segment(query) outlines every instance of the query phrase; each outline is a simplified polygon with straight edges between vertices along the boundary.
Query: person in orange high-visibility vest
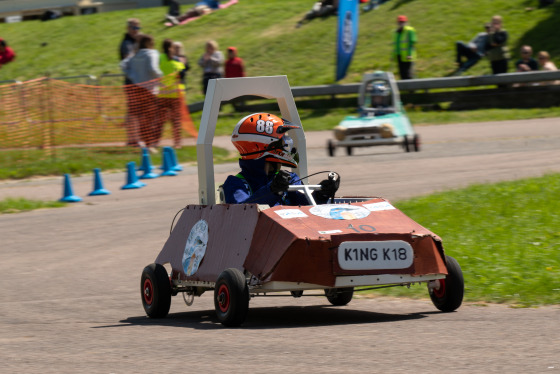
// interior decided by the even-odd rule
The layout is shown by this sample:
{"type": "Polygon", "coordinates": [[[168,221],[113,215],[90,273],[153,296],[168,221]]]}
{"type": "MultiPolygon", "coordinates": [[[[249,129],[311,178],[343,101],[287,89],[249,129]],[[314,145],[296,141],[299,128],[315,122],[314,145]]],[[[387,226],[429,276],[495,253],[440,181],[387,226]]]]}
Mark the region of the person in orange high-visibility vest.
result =
{"type": "Polygon", "coordinates": [[[416,52],[415,45],[417,41],[416,30],[412,27],[407,25],[409,19],[404,15],[399,15],[397,18],[397,24],[398,26],[393,35],[393,51],[392,58],[396,59],[398,64],[400,79],[413,79],[413,62],[416,61],[416,52]]]}

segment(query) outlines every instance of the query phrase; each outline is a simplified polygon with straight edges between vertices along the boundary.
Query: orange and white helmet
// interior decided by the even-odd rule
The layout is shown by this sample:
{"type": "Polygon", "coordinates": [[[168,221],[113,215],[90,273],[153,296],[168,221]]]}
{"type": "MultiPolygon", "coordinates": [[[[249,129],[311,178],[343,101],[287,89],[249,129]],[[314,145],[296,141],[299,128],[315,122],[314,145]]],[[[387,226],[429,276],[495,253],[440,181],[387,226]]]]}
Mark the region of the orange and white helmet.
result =
{"type": "Polygon", "coordinates": [[[298,157],[297,151],[293,144],[293,140],[285,133],[289,130],[299,128],[288,121],[280,118],[275,115],[267,113],[255,113],[242,118],[235,127],[231,138],[232,142],[239,152],[242,159],[246,160],[259,159],[264,157],[266,161],[280,163],[289,166],[293,168],[297,167],[298,157]]]}

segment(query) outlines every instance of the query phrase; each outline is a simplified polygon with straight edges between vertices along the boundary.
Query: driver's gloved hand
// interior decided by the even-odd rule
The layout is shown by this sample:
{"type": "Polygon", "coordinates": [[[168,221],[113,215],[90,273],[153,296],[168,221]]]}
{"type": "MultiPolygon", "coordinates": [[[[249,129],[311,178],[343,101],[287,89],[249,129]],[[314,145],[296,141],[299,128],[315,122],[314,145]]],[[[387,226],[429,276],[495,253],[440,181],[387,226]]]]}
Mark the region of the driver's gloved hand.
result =
{"type": "Polygon", "coordinates": [[[270,186],[271,191],[275,194],[280,195],[287,191],[290,184],[291,177],[289,172],[284,170],[279,170],[274,176],[272,182],[270,186]]]}
{"type": "Polygon", "coordinates": [[[340,185],[340,176],[336,173],[333,172],[329,174],[329,178],[322,181],[318,184],[323,188],[316,193],[318,193],[326,198],[334,197],[340,185]]]}

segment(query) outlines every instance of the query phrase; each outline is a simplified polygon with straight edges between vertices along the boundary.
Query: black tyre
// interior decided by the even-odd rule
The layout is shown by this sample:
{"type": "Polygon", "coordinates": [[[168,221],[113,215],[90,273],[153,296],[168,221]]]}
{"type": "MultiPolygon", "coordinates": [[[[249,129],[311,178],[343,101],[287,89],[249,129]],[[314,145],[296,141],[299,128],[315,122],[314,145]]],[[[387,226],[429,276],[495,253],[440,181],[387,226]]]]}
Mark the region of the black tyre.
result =
{"type": "Polygon", "coordinates": [[[418,135],[416,133],[413,138],[413,147],[415,152],[419,152],[420,150],[420,139],[418,135]]]}
{"type": "Polygon", "coordinates": [[[172,293],[170,281],[166,270],[162,265],[153,263],[145,267],[142,273],[141,280],[141,294],[143,307],[147,315],[152,318],[163,318],[169,313],[171,301],[171,293],[172,293]]]}
{"type": "Polygon", "coordinates": [[[346,148],[346,152],[348,156],[351,156],[353,151],[352,147],[348,146],[346,148]]]}
{"type": "Polygon", "coordinates": [[[299,290],[295,291],[290,291],[290,292],[292,296],[292,297],[297,298],[298,298],[302,297],[303,293],[303,290],[299,290]]]}
{"type": "Polygon", "coordinates": [[[332,140],[328,140],[327,145],[327,151],[329,156],[332,157],[335,155],[335,150],[336,148],[333,143],[332,140]]]}
{"type": "Polygon", "coordinates": [[[408,140],[408,136],[405,135],[403,141],[403,148],[405,151],[406,152],[410,152],[411,145],[409,139],[408,140]]]}
{"type": "Polygon", "coordinates": [[[348,288],[341,288],[325,289],[325,295],[328,300],[332,305],[337,306],[343,306],[348,304],[352,299],[354,290],[352,286],[348,288]]]}
{"type": "Polygon", "coordinates": [[[235,268],[231,268],[222,272],[219,276],[214,289],[214,301],[215,309],[218,319],[224,326],[233,327],[241,325],[245,321],[249,306],[249,295],[248,286],[245,277],[242,272],[235,268]]]}
{"type": "Polygon", "coordinates": [[[452,312],[459,308],[462,303],[464,292],[464,280],[461,268],[455,259],[446,255],[446,259],[448,274],[446,278],[439,280],[439,287],[437,288],[430,287],[429,290],[431,300],[436,308],[443,312],[452,312]]]}

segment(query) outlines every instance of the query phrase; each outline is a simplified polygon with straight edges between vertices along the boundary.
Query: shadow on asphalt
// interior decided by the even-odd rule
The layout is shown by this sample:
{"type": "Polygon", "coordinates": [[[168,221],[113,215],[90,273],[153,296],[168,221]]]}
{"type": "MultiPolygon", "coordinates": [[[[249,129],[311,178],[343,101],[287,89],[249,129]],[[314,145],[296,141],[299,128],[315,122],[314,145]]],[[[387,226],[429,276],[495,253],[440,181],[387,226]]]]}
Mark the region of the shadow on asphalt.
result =
{"type": "MultiPolygon", "coordinates": [[[[310,327],[336,325],[347,325],[398,322],[425,318],[432,312],[404,314],[392,314],[380,313],[329,306],[306,306],[302,307],[290,306],[283,306],[279,307],[268,307],[250,308],[242,329],[268,329],[289,328],[310,327]]],[[[119,324],[94,327],[99,328],[134,326],[154,326],[154,325],[207,330],[224,328],[217,320],[214,310],[198,311],[169,314],[166,318],[158,319],[152,319],[145,316],[131,317],[121,320],[119,324]]]]}

